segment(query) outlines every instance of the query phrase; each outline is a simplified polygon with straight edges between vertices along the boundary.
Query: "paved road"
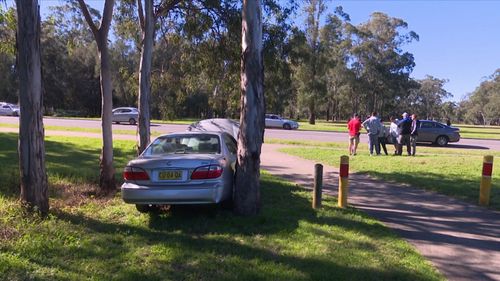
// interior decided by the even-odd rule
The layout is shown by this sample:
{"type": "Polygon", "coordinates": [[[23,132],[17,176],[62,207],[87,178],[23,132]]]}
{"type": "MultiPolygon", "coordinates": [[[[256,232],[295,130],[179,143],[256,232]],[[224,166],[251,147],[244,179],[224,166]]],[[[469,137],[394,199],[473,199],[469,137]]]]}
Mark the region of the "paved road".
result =
{"type": "MultiPolygon", "coordinates": [[[[329,142],[347,142],[347,137],[345,133],[314,131],[291,131],[276,129],[266,129],[265,138],[293,140],[309,140],[329,142]]],[[[80,127],[81,128],[100,128],[101,126],[100,121],[77,119],[44,118],[44,125],[49,126],[80,127]]],[[[475,149],[496,150],[500,151],[500,140],[461,139],[459,143],[449,145],[450,148],[475,149]]],[[[178,131],[184,131],[187,126],[185,125],[163,124],[152,124],[151,130],[163,133],[168,133],[178,131]]],[[[135,130],[136,126],[124,124],[113,124],[113,130],[135,130]]],[[[14,117],[6,117],[2,116],[0,119],[0,123],[18,124],[18,118],[14,117]]],[[[361,134],[361,142],[367,142],[367,138],[365,134],[361,134]]]]}
{"type": "MultiPolygon", "coordinates": [[[[431,192],[427,192],[420,189],[376,180],[365,175],[350,174],[349,204],[367,213],[381,221],[387,226],[395,230],[398,234],[409,242],[439,270],[449,280],[467,281],[472,280],[495,280],[500,281],[500,212],[496,212],[431,192]]],[[[267,170],[271,173],[310,189],[313,185],[313,174],[315,162],[278,152],[279,145],[265,144],[261,156],[261,168],[267,170]]],[[[325,165],[324,172],[324,184],[325,192],[336,196],[338,188],[338,169],[325,165]]]]}

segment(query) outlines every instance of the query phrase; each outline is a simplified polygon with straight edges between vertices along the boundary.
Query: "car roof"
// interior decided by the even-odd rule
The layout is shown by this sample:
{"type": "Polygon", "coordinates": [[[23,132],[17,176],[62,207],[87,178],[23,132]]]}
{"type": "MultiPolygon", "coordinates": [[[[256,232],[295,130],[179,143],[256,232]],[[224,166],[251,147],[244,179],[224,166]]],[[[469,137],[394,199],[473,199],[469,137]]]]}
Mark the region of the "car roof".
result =
{"type": "Polygon", "coordinates": [[[117,107],[119,108],[115,108],[112,110],[125,109],[138,110],[137,108],[133,107],[117,107]]]}
{"type": "Polygon", "coordinates": [[[227,134],[226,132],[210,131],[180,131],[178,132],[174,132],[160,135],[157,138],[169,136],[190,135],[214,135],[221,136],[226,133],[227,134]]]}

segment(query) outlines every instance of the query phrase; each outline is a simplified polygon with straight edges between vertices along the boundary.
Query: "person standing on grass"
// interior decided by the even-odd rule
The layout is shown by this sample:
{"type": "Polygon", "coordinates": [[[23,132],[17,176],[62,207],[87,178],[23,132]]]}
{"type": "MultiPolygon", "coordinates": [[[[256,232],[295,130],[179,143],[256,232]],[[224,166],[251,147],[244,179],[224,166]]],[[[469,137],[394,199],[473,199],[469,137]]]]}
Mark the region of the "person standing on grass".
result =
{"type": "Polygon", "coordinates": [[[420,126],[420,122],[417,118],[416,114],[412,114],[411,117],[412,122],[411,125],[410,139],[411,149],[411,155],[414,156],[415,156],[416,150],[416,144],[418,136],[418,130],[420,126]]]}
{"type": "Polygon", "coordinates": [[[394,155],[397,155],[398,149],[398,137],[399,135],[398,130],[398,126],[397,124],[398,120],[393,117],[395,116],[391,116],[390,119],[389,137],[391,141],[391,142],[394,146],[394,155]]]}
{"type": "Polygon", "coordinates": [[[388,134],[388,128],[386,128],[382,120],[382,118],[380,118],[380,123],[381,129],[378,136],[379,147],[379,151],[381,151],[380,147],[382,148],[386,156],[387,154],[388,156],[386,145],[386,141],[388,134]]]}
{"type": "Polygon", "coordinates": [[[402,114],[403,119],[397,122],[399,135],[398,138],[398,148],[397,155],[402,155],[403,144],[404,145],[405,145],[407,149],[407,155],[411,155],[410,139],[411,127],[412,122],[408,115],[406,112],[402,114]]]}
{"type": "Polygon", "coordinates": [[[366,120],[362,123],[362,125],[368,133],[369,140],[368,144],[369,146],[370,156],[373,156],[374,148],[375,148],[376,155],[380,155],[380,147],[378,142],[378,138],[381,128],[380,121],[377,116],[377,111],[373,111],[371,117],[366,120]]]}
{"type": "Polygon", "coordinates": [[[357,148],[359,143],[360,137],[361,122],[358,114],[356,112],[353,116],[353,118],[349,121],[347,125],[349,133],[349,154],[352,155],[356,155],[357,148]]]}

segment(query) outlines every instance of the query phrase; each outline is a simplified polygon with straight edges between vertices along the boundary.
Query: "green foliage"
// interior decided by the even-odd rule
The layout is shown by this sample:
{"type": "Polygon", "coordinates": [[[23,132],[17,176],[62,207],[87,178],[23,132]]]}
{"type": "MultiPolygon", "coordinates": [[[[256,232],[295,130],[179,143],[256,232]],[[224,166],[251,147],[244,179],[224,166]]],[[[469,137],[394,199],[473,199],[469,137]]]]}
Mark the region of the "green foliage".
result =
{"type": "Polygon", "coordinates": [[[488,125],[493,124],[500,125],[500,68],[490,77],[490,79],[483,82],[481,84],[468,98],[462,105],[464,109],[465,120],[476,124],[488,125]]]}

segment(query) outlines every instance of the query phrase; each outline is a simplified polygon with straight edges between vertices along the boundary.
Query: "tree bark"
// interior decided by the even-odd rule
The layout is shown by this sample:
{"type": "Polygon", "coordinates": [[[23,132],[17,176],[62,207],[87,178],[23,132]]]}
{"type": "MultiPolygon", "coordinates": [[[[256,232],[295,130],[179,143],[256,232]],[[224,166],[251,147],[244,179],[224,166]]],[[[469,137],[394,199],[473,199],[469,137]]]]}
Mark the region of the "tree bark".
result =
{"type": "Polygon", "coordinates": [[[154,22],[155,20],[153,12],[153,0],[145,0],[145,17],[143,17],[144,24],[143,35],[143,44],[141,54],[139,85],[139,109],[138,136],[137,153],[138,155],[142,153],[150,142],[150,107],[151,85],[151,75],[152,53],[154,38],[154,22]]]}
{"type": "Polygon", "coordinates": [[[314,125],[315,125],[316,116],[315,111],[315,101],[311,101],[309,105],[309,114],[310,112],[309,119],[309,124],[314,125]]]}
{"type": "Polygon", "coordinates": [[[241,94],[240,131],[238,139],[238,158],[236,179],[234,191],[234,209],[237,214],[244,215],[254,215],[258,213],[260,209],[260,156],[264,133],[265,102],[263,88],[263,81],[264,77],[262,53],[262,23],[261,4],[260,0],[244,0],[242,8],[242,45],[241,68],[241,94]]]}
{"type": "Polygon", "coordinates": [[[39,211],[42,215],[46,215],[49,209],[47,176],[45,166],[45,156],[44,135],[43,116],[42,112],[43,104],[40,47],[40,21],[38,0],[16,0],[18,20],[17,43],[18,53],[17,64],[19,76],[19,99],[21,112],[20,116],[19,139],[18,145],[19,157],[19,166],[21,181],[21,191],[20,197],[22,204],[30,210],[39,211]]]}
{"type": "Polygon", "coordinates": [[[84,0],[78,0],[81,9],[87,23],[93,34],[97,44],[100,61],[100,81],[102,101],[101,114],[103,145],[100,158],[100,185],[101,191],[105,194],[112,192],[116,190],[116,186],[114,174],[113,159],[112,121],[112,79],[110,65],[110,60],[108,50],[108,36],[113,12],[114,0],[106,0],[104,4],[104,8],[102,20],[99,29],[95,26],[84,0]]]}

